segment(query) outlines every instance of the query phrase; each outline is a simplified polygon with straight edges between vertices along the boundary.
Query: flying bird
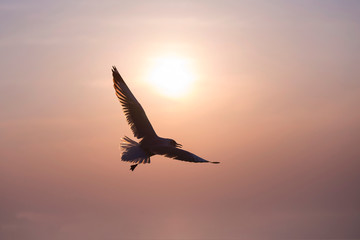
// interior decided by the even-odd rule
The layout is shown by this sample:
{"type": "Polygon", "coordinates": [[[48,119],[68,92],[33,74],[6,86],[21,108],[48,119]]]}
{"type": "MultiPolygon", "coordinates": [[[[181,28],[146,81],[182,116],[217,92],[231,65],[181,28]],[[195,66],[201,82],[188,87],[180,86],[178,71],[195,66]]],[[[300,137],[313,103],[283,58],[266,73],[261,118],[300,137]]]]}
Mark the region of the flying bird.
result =
{"type": "Polygon", "coordinates": [[[120,146],[123,150],[121,158],[122,161],[133,163],[129,169],[133,172],[138,164],[143,164],[150,163],[150,157],[154,155],[163,155],[169,158],[190,162],[201,163],[220,163],[208,161],[190,152],[180,149],[183,146],[172,139],[159,137],[154,130],[142,107],[130,90],[117,70],[115,66],[112,69],[114,87],[117,96],[123,108],[127,120],[135,137],[141,139],[139,143],[126,136],[122,139],[120,146]]]}

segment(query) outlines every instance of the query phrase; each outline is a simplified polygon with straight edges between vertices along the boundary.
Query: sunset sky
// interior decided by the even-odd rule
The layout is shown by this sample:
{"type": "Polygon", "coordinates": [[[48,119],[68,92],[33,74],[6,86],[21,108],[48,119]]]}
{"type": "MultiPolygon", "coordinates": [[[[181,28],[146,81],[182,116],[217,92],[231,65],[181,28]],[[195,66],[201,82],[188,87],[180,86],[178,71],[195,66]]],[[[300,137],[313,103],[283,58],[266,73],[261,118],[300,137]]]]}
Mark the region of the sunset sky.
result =
{"type": "Polygon", "coordinates": [[[1,0],[0,5],[0,240],[83,240],[154,239],[169,240],[360,239],[360,0],[240,1],[225,0],[191,1],[123,1],[89,0],[85,1],[1,0]],[[129,171],[129,164],[120,160],[119,140],[125,135],[134,139],[113,89],[111,71],[114,64],[145,110],[159,136],[173,138],[186,149],[210,161],[221,161],[219,165],[186,163],[157,156],[151,157],[151,164],[138,166],[134,172],[129,171]]]}

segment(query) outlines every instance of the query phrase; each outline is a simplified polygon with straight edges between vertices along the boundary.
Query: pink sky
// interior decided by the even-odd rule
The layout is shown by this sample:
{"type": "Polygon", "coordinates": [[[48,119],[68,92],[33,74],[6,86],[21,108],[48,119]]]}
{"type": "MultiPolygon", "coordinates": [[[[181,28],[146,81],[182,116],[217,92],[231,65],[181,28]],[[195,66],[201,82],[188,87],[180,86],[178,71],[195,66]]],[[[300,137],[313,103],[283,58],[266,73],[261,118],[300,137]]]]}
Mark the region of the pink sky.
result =
{"type": "Polygon", "coordinates": [[[358,188],[360,163],[360,69],[360,3],[356,1],[185,1],[63,1],[56,3],[34,0],[25,2],[4,0],[0,5],[0,240],[31,240],[162,239],[355,239],[360,238],[360,192],[358,188]],[[187,149],[211,161],[221,161],[219,165],[185,163],[158,156],[152,157],[152,163],[130,172],[128,164],[120,161],[119,142],[124,135],[133,137],[112,87],[111,65],[116,66],[144,108],[159,136],[174,138],[187,149]],[[188,97],[170,99],[150,87],[145,80],[149,59],[171,52],[191,59],[198,75],[188,97]]]}

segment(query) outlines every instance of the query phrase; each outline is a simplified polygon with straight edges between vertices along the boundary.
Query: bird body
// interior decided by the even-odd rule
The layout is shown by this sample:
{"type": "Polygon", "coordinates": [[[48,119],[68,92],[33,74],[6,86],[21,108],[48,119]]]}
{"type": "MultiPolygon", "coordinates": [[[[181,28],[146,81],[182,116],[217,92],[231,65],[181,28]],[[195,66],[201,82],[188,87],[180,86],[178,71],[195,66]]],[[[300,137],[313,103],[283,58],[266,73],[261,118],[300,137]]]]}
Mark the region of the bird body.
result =
{"type": "Polygon", "coordinates": [[[122,106],[128,122],[133,132],[135,137],[141,139],[140,143],[135,141],[126,136],[122,140],[120,146],[123,151],[121,159],[123,161],[134,163],[129,170],[133,171],[138,164],[146,163],[150,163],[150,157],[154,155],[163,155],[167,157],[179,160],[191,162],[198,162],[220,163],[218,162],[211,162],[187,151],[180,149],[183,146],[172,139],[159,137],[155,132],[143,109],[130,90],[115,67],[112,68],[114,86],[117,96],[122,106]]]}

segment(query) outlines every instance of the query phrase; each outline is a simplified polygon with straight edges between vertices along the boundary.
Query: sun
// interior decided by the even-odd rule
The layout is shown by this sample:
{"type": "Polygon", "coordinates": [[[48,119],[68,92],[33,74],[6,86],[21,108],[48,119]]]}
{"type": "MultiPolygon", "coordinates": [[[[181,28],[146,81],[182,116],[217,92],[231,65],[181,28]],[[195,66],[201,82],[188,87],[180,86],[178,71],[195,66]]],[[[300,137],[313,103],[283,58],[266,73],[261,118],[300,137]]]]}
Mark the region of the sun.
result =
{"type": "Polygon", "coordinates": [[[151,65],[149,73],[147,79],[150,84],[154,86],[154,88],[162,94],[169,97],[176,98],[181,97],[187,94],[191,89],[191,87],[195,79],[195,76],[192,70],[191,60],[183,57],[175,56],[166,56],[164,57],[155,58],[151,60],[151,65]]]}

